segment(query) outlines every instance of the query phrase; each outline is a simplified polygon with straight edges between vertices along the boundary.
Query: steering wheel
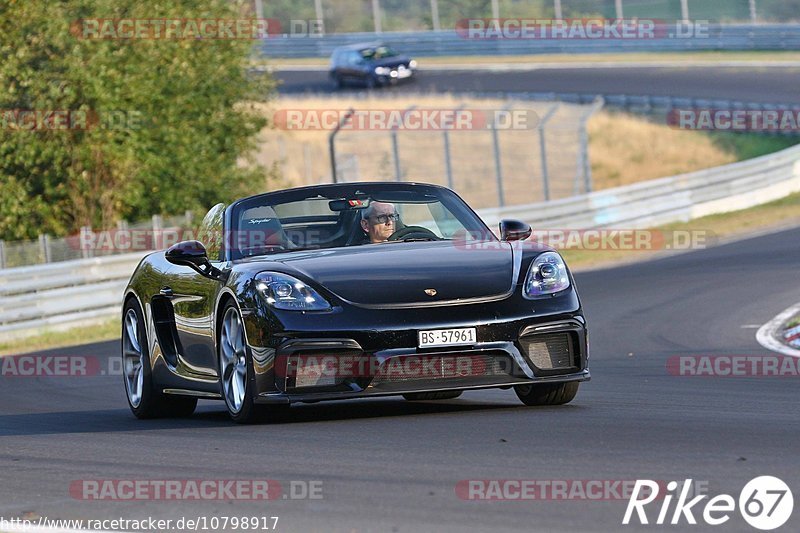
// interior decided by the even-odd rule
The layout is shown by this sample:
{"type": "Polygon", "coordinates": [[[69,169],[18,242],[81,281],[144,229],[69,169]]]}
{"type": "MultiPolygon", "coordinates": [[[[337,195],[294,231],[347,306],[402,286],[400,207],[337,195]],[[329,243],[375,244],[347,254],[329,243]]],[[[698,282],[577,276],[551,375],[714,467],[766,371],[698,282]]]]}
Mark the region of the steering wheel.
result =
{"type": "Polygon", "coordinates": [[[420,226],[406,226],[398,230],[388,237],[388,241],[395,241],[410,238],[441,240],[435,233],[428,229],[420,226]]]}

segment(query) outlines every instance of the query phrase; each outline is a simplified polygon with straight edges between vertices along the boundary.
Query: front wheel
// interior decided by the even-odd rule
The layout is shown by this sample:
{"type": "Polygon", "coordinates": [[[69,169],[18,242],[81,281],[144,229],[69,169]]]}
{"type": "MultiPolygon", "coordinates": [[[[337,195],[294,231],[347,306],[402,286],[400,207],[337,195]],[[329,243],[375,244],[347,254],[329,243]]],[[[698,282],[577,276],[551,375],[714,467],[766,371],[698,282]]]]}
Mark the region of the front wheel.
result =
{"type": "Polygon", "coordinates": [[[150,355],[143,313],[136,299],[129,299],[123,308],[122,333],[122,367],[127,399],[130,409],[137,418],[142,419],[165,417],[188,417],[196,410],[197,398],[164,395],[153,386],[152,379],[152,370],[150,364],[150,355]]]}
{"type": "Polygon", "coordinates": [[[538,406],[559,405],[566,404],[573,400],[577,394],[579,386],[579,382],[568,382],[566,383],[544,384],[518,385],[514,387],[516,393],[518,397],[525,405],[532,406],[538,406]]]}
{"type": "Polygon", "coordinates": [[[235,304],[229,302],[223,312],[218,352],[219,358],[219,371],[221,392],[231,419],[238,423],[249,423],[255,421],[257,409],[254,403],[254,385],[251,376],[251,368],[243,324],[239,311],[235,304]]]}

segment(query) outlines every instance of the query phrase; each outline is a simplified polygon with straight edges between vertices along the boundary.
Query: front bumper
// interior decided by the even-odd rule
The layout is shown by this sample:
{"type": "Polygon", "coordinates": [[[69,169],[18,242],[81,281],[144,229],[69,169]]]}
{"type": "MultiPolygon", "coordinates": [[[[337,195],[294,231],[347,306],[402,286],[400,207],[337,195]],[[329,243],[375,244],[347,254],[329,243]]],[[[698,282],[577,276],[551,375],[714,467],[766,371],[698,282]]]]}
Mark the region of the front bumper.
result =
{"type": "Polygon", "coordinates": [[[403,70],[393,70],[388,74],[377,74],[375,75],[379,83],[385,86],[400,83],[414,79],[416,76],[416,71],[412,69],[407,69],[403,70]]]}
{"type": "Polygon", "coordinates": [[[258,403],[288,403],[394,395],[417,392],[485,389],[535,383],[551,383],[589,380],[586,322],[579,312],[554,317],[520,318],[481,324],[470,323],[415,326],[384,327],[371,331],[285,332],[273,335],[272,347],[253,348],[258,403]],[[417,347],[417,330],[441,327],[477,327],[477,343],[468,346],[421,349],[417,347]]]}

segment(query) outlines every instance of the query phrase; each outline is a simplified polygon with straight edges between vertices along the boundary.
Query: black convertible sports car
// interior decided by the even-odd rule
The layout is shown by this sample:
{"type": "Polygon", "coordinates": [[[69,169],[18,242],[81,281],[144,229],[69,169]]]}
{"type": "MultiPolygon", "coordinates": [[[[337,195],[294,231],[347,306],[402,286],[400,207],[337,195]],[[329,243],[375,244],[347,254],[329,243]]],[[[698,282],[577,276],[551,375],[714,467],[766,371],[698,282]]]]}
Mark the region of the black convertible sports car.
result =
{"type": "Polygon", "coordinates": [[[453,399],[467,389],[512,388],[526,405],[566,404],[576,396],[579,382],[589,380],[586,325],[572,276],[559,254],[546,246],[524,241],[532,230],[521,221],[500,222],[500,240],[453,191],[436,185],[368,182],[306,187],[262,194],[210,209],[195,239],[146,256],[132,276],[124,295],[122,352],[125,386],[130,407],[137,417],[186,416],[194,411],[198,399],[223,399],[232,419],[244,423],[293,403],[402,394],[408,400],[453,399]]]}

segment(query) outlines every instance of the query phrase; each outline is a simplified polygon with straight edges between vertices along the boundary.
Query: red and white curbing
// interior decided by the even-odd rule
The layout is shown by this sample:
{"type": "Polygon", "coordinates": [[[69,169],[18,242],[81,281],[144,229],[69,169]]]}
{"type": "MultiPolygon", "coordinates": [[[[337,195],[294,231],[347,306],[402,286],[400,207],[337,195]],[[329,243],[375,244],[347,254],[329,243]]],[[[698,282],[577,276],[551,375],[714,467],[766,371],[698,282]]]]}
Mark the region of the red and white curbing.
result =
{"type": "MultiPolygon", "coordinates": [[[[757,331],[756,338],[760,345],[769,350],[789,356],[800,358],[800,350],[787,345],[782,341],[787,340],[786,333],[783,329],[784,324],[800,313],[800,304],[796,304],[780,313],[764,325],[757,331]]],[[[800,327],[791,329],[796,330],[795,334],[800,334],[800,327]]]]}

